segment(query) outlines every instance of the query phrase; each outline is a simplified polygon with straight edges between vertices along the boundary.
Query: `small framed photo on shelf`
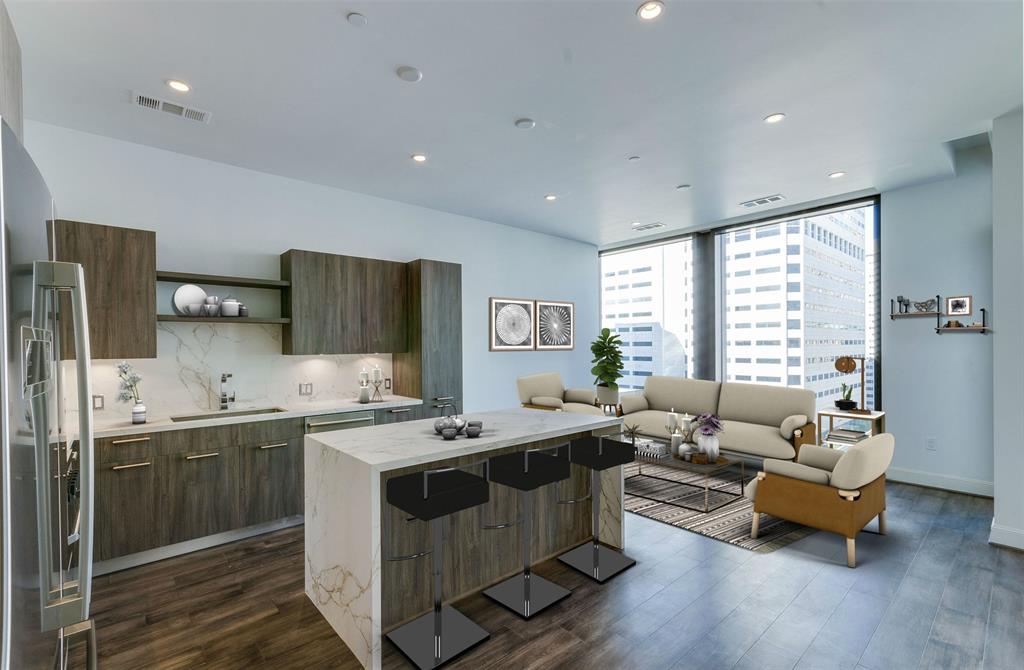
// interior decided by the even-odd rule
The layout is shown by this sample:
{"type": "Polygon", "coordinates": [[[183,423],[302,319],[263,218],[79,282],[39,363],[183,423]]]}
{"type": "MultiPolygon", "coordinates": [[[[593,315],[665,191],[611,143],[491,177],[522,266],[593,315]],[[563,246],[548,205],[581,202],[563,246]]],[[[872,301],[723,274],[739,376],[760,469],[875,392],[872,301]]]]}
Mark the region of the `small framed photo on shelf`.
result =
{"type": "Polygon", "coordinates": [[[951,317],[960,316],[970,316],[972,313],[972,296],[966,296],[946,297],[946,315],[951,317]]]}

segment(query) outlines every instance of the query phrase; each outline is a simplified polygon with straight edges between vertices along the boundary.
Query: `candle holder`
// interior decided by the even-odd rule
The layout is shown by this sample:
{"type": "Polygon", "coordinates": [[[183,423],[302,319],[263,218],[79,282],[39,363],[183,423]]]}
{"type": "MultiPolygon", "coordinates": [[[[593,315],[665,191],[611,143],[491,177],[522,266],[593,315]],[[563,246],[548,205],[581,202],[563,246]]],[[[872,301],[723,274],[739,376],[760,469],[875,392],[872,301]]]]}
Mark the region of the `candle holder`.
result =
{"type": "Polygon", "coordinates": [[[383,402],[383,398],[381,393],[380,388],[383,382],[382,380],[374,380],[370,383],[372,383],[374,390],[370,402],[383,402]]]}

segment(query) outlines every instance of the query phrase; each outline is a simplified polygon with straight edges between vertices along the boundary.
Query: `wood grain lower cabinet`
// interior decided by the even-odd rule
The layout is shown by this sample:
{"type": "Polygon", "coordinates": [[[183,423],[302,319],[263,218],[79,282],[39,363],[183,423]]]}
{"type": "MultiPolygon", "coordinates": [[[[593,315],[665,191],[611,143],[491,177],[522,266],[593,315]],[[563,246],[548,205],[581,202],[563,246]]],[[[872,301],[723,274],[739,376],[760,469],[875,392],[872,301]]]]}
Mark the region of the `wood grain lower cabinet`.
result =
{"type": "Polygon", "coordinates": [[[96,514],[94,549],[95,559],[101,561],[162,546],[167,543],[160,481],[161,459],[144,456],[136,459],[112,463],[103,463],[96,466],[95,510],[96,514]]]}
{"type": "Polygon", "coordinates": [[[239,527],[238,486],[238,447],[228,447],[161,457],[160,476],[164,500],[164,523],[167,542],[171,544],[227,531],[239,527]]]}
{"type": "Polygon", "coordinates": [[[375,410],[375,425],[396,423],[415,420],[425,418],[423,405],[415,405],[406,407],[392,408],[375,410]]]}
{"type": "Polygon", "coordinates": [[[288,440],[241,447],[239,451],[240,464],[240,484],[238,492],[238,505],[241,515],[241,525],[249,526],[303,513],[304,503],[303,438],[297,437],[288,440]]]}

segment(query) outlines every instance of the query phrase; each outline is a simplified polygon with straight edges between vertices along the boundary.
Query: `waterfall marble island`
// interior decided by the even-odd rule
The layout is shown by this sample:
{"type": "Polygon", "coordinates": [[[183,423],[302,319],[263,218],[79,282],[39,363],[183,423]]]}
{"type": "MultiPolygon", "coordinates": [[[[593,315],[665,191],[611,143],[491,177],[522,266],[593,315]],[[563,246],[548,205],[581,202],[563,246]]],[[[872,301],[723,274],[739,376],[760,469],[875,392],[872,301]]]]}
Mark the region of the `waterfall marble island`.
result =
{"type": "MultiPolygon", "coordinates": [[[[418,554],[430,548],[429,524],[410,519],[385,501],[386,481],[392,477],[439,467],[467,466],[493,456],[530,449],[558,446],[578,437],[619,431],[620,418],[516,408],[468,415],[466,419],[483,421],[482,436],[445,441],[434,432],[432,419],[308,435],[305,439],[305,589],[312,602],[366,668],[380,668],[382,633],[431,609],[430,557],[396,561],[385,558],[418,554]]],[[[489,503],[453,514],[447,523],[444,575],[445,602],[487,587],[521,570],[519,526],[513,523],[519,512],[517,495],[512,489],[491,484],[489,503]],[[484,530],[485,525],[507,526],[484,530]]],[[[533,562],[552,557],[587,541],[592,534],[591,505],[559,505],[558,499],[578,498],[589,492],[589,470],[573,465],[571,479],[538,491],[534,512],[533,562]]],[[[602,472],[600,534],[603,543],[622,548],[623,486],[621,466],[602,472]]],[[[470,470],[483,475],[481,465],[470,470]]]]}

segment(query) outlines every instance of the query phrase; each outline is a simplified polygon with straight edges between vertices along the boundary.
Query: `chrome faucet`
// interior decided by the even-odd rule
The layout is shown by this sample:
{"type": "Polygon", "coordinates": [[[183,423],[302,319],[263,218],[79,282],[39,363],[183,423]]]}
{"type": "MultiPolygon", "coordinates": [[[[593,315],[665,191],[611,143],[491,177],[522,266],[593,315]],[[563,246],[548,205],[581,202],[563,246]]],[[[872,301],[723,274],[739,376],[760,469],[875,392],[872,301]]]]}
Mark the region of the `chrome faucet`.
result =
{"type": "Polygon", "coordinates": [[[230,373],[222,373],[221,377],[220,396],[220,410],[225,410],[229,409],[231,404],[235,402],[236,397],[233,389],[229,396],[226,387],[228,380],[234,376],[230,373]]]}

